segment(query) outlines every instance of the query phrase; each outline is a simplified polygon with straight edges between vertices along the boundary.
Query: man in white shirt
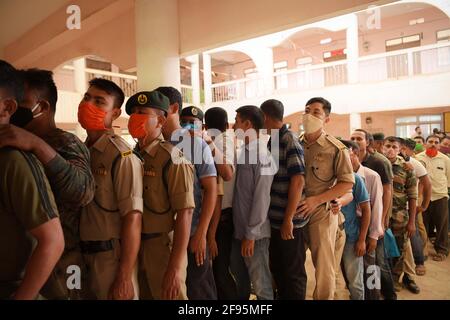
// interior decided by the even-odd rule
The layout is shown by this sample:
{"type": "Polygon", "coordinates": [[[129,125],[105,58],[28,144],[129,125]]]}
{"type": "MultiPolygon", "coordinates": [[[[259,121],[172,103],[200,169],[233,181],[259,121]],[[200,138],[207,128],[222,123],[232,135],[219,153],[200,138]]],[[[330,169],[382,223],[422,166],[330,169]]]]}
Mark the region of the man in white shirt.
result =
{"type": "Polygon", "coordinates": [[[426,151],[419,154],[415,157],[423,164],[427,170],[431,180],[432,189],[430,205],[424,213],[424,221],[428,232],[431,232],[430,225],[436,226],[436,239],[434,245],[437,254],[433,256],[433,260],[437,261],[441,261],[445,260],[448,254],[448,205],[447,201],[448,197],[448,190],[450,187],[450,158],[438,151],[440,146],[440,138],[434,134],[426,138],[426,151]]]}

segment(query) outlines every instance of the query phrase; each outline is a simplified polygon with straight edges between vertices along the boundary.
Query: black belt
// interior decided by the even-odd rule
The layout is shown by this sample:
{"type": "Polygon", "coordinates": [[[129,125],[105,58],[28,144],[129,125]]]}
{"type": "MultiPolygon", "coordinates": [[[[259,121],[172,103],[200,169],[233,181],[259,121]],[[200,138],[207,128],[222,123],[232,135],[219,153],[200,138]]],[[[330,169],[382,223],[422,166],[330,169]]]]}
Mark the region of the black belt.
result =
{"type": "Polygon", "coordinates": [[[82,253],[87,254],[92,254],[113,250],[114,246],[114,240],[110,239],[112,240],[102,241],[81,241],[80,244],[80,248],[82,253]]]}
{"type": "Polygon", "coordinates": [[[157,238],[163,235],[163,233],[141,233],[141,241],[143,241],[151,239],[157,238]]]}

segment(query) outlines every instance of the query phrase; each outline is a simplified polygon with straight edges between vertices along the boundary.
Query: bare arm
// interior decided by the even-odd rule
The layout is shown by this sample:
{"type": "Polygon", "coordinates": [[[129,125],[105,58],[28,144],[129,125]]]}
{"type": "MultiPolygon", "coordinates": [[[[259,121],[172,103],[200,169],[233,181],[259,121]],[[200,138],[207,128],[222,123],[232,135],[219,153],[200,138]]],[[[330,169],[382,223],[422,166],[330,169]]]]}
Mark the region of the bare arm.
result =
{"type": "Polygon", "coordinates": [[[387,229],[389,224],[388,218],[388,214],[389,210],[392,200],[392,185],[393,184],[389,183],[387,184],[383,184],[383,214],[382,219],[384,228],[387,229]]]}
{"type": "Polygon", "coordinates": [[[36,298],[40,290],[46,281],[63,252],[64,248],[64,238],[59,218],[54,218],[34,229],[30,230],[31,235],[36,239],[38,243],[31,256],[28,262],[23,280],[20,286],[14,295],[14,299],[19,300],[31,300],[36,298]]]}
{"type": "Polygon", "coordinates": [[[195,253],[196,257],[196,261],[198,265],[202,265],[206,257],[206,235],[208,230],[209,224],[213,215],[214,209],[216,204],[217,194],[217,181],[215,175],[210,177],[205,177],[200,180],[204,191],[201,211],[199,223],[197,229],[190,242],[190,248],[191,252],[195,253]]]}
{"type": "Polygon", "coordinates": [[[366,252],[366,239],[368,230],[370,223],[371,218],[370,203],[371,202],[367,201],[359,204],[361,211],[362,214],[360,222],[360,228],[359,237],[357,242],[355,246],[355,252],[357,256],[363,256],[366,252]]]}
{"type": "Polygon", "coordinates": [[[218,252],[216,240],[216,234],[221,215],[222,201],[223,196],[218,196],[217,198],[216,205],[214,211],[213,216],[211,220],[207,235],[207,240],[210,251],[211,257],[213,259],[217,256],[218,252]]]}
{"type": "Polygon", "coordinates": [[[283,224],[280,230],[281,236],[283,240],[293,239],[293,219],[296,213],[297,207],[301,199],[302,194],[305,183],[304,175],[298,174],[291,177],[289,185],[288,196],[288,203],[285,210],[285,214],[283,224]]]}
{"type": "Polygon", "coordinates": [[[120,262],[118,271],[114,282],[110,290],[110,298],[117,300],[126,300],[133,299],[134,295],[134,288],[132,282],[133,272],[135,267],[140,246],[141,235],[142,215],[140,211],[131,211],[122,218],[121,239],[120,262]]]}
{"type": "Polygon", "coordinates": [[[178,298],[181,285],[181,283],[185,280],[181,278],[182,267],[187,267],[182,263],[187,259],[186,254],[189,242],[193,209],[184,209],[177,212],[177,217],[175,223],[173,237],[173,245],[167,269],[164,276],[162,287],[162,299],[167,299],[174,300],[178,298]]]}

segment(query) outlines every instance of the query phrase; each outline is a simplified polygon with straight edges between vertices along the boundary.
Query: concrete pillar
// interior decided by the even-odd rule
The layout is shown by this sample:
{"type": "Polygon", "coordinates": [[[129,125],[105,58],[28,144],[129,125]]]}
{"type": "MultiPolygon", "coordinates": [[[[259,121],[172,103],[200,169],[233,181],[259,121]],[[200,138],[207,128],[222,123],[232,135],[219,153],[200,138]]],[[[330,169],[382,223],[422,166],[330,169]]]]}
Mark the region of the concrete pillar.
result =
{"type": "Polygon", "coordinates": [[[178,18],[178,4],[177,0],[135,0],[135,7],[136,41],[137,63],[138,90],[152,90],[159,86],[172,86],[180,90],[181,81],[180,76],[178,18]]]}
{"type": "Polygon", "coordinates": [[[87,90],[87,78],[85,70],[86,68],[86,64],[84,56],[83,58],[80,58],[73,61],[74,71],[74,80],[75,88],[76,92],[82,94],[80,95],[84,95],[87,90]]]}
{"type": "Polygon", "coordinates": [[[199,59],[199,55],[194,55],[187,57],[186,60],[191,63],[191,74],[192,94],[193,104],[198,107],[200,107],[200,76],[199,59]]]}
{"type": "Polygon", "coordinates": [[[273,58],[273,52],[272,48],[264,47],[259,48],[255,48],[250,55],[254,61],[259,74],[263,80],[263,94],[268,95],[272,94],[274,90],[274,79],[273,74],[274,70],[273,65],[274,65],[273,58]]]}
{"type": "Polygon", "coordinates": [[[350,134],[356,130],[361,128],[361,114],[359,113],[350,113],[350,134]]]}
{"type": "Polygon", "coordinates": [[[358,20],[356,14],[348,14],[348,26],[346,30],[346,39],[347,43],[346,47],[347,51],[347,65],[348,83],[357,83],[359,79],[359,66],[358,62],[359,56],[358,30],[358,20]]]}
{"type": "Polygon", "coordinates": [[[202,54],[203,62],[203,73],[204,85],[204,89],[205,107],[208,108],[212,102],[212,91],[211,87],[212,83],[211,68],[211,56],[208,54],[204,53],[202,54]]]}

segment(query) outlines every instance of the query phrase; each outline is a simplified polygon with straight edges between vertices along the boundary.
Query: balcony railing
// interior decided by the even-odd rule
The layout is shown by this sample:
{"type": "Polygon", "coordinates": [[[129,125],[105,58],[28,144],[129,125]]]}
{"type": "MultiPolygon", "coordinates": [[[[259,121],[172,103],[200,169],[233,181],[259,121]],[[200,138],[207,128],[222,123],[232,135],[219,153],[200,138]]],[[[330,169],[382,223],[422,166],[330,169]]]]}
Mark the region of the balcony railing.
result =
{"type": "MultiPolygon", "coordinates": [[[[450,72],[450,43],[436,44],[363,57],[358,59],[358,83],[366,83],[393,80],[422,75],[450,72]]],[[[291,70],[277,72],[273,74],[274,92],[280,93],[316,89],[333,86],[348,84],[348,77],[347,60],[308,66],[291,70]]],[[[211,86],[213,102],[236,100],[264,96],[264,82],[262,78],[242,79],[214,84],[211,86]]]]}
{"type": "Polygon", "coordinates": [[[137,76],[125,74],[106,71],[94,69],[87,68],[85,71],[87,76],[87,82],[94,78],[98,77],[110,80],[116,83],[124,92],[126,97],[129,97],[133,95],[137,92],[137,76]]]}

